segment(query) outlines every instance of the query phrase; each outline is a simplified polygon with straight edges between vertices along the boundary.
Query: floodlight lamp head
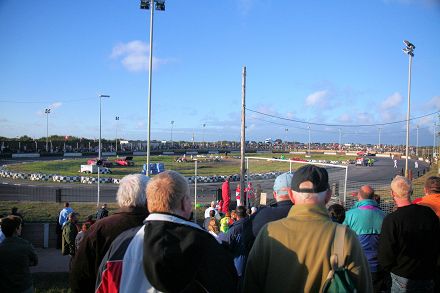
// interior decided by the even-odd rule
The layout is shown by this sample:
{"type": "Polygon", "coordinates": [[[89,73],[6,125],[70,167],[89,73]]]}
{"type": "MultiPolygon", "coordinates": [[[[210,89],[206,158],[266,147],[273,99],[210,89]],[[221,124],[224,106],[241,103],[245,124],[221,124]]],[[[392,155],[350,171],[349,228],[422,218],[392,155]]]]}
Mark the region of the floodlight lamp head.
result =
{"type": "Polygon", "coordinates": [[[110,98],[110,96],[108,95],[104,95],[102,94],[98,96],[101,98],[110,98]]]}
{"type": "Polygon", "coordinates": [[[415,48],[414,44],[413,44],[410,42],[406,40],[403,41],[404,43],[407,47],[408,48],[414,50],[415,48]]]}
{"type": "Polygon", "coordinates": [[[150,9],[150,0],[141,0],[140,5],[140,9],[148,9],[146,10],[150,9]]]}
{"type": "Polygon", "coordinates": [[[155,6],[156,10],[161,11],[165,11],[165,2],[163,1],[156,0],[156,4],[155,6]]]}

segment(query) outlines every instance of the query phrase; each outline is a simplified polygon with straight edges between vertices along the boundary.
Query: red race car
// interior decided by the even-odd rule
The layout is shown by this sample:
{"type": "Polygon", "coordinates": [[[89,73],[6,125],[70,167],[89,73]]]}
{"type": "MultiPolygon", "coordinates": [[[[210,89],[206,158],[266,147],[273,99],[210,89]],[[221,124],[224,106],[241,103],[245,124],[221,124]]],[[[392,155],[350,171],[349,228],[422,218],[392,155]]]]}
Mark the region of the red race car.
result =
{"type": "Polygon", "coordinates": [[[122,166],[134,166],[134,162],[132,161],[133,157],[129,156],[130,157],[121,157],[116,159],[115,162],[117,165],[122,166]]]}
{"type": "MultiPolygon", "coordinates": [[[[113,163],[105,159],[101,159],[102,164],[99,166],[107,167],[108,167],[108,168],[113,166],[113,163]]],[[[95,159],[91,159],[87,161],[87,164],[90,165],[96,165],[99,159],[97,158],[95,159]]]]}

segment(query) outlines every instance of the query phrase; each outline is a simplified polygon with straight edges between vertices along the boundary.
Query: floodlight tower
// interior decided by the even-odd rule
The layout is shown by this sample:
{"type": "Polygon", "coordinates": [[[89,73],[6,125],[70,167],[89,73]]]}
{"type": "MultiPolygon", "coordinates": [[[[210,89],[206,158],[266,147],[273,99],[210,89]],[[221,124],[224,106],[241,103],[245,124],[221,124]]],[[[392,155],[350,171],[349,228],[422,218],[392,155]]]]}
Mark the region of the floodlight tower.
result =
{"type": "Polygon", "coordinates": [[[403,50],[404,53],[408,54],[409,58],[408,80],[408,94],[407,105],[406,132],[406,149],[405,170],[405,176],[408,177],[408,167],[409,145],[409,132],[410,110],[410,103],[411,81],[411,72],[412,60],[414,56],[414,51],[415,47],[413,44],[406,40],[403,41],[406,47],[403,50]]]}
{"type": "Polygon", "coordinates": [[[152,67],[153,59],[152,61],[153,51],[153,36],[154,14],[154,10],[163,11],[165,10],[165,0],[140,0],[140,9],[150,9],[150,35],[149,70],[149,75],[148,98],[148,127],[147,150],[147,160],[148,176],[150,173],[149,165],[150,163],[151,136],[151,103],[152,81],[152,67]]]}
{"type": "Polygon", "coordinates": [[[47,117],[46,122],[46,152],[48,152],[48,119],[51,109],[49,108],[47,108],[45,109],[46,119],[47,117]]]}
{"type": "Polygon", "coordinates": [[[100,103],[99,110],[99,145],[98,156],[100,161],[101,159],[101,138],[102,120],[102,114],[101,116],[102,108],[102,98],[110,98],[110,96],[108,95],[104,95],[102,94],[98,96],[99,98],[100,103]]]}
{"type": "Polygon", "coordinates": [[[118,126],[119,118],[121,117],[117,116],[115,117],[116,125],[116,133],[115,140],[116,154],[118,150],[118,126]]]}

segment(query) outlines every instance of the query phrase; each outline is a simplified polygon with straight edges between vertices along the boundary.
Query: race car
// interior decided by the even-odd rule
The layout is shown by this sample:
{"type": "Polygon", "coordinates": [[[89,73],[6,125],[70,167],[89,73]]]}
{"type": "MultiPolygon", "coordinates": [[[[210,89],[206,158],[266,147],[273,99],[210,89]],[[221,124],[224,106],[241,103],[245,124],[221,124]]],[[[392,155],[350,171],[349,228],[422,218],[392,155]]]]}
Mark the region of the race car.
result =
{"type": "Polygon", "coordinates": [[[131,156],[127,156],[129,157],[121,157],[116,159],[115,162],[117,165],[122,166],[134,166],[133,157],[131,156]]]}
{"type": "MultiPolygon", "coordinates": [[[[100,166],[107,167],[112,167],[113,165],[114,164],[106,159],[102,159],[100,160],[101,162],[100,166]]],[[[91,159],[87,161],[87,164],[90,165],[97,165],[97,164],[99,160],[98,158],[94,159],[91,159]]]]}

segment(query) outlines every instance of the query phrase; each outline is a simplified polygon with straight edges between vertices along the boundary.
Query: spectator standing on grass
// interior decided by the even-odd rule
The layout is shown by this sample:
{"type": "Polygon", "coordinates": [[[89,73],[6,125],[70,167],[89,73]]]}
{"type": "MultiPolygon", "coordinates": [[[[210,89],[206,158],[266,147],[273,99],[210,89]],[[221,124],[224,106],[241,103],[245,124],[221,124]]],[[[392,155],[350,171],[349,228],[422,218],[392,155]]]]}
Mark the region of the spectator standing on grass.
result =
{"type": "Polygon", "coordinates": [[[32,277],[29,266],[36,266],[38,263],[38,258],[32,245],[27,241],[19,237],[21,234],[22,222],[20,217],[10,215],[1,219],[1,226],[6,238],[0,245],[0,292],[22,292],[29,293],[34,292],[32,277]]]}
{"type": "Polygon", "coordinates": [[[391,183],[391,194],[397,207],[396,211],[387,215],[383,221],[381,233],[379,240],[379,251],[378,256],[380,264],[386,271],[391,273],[392,284],[391,288],[391,292],[434,292],[434,278],[437,261],[440,251],[440,226],[438,218],[432,210],[424,205],[411,204],[412,184],[410,180],[402,176],[396,176],[391,183]]]}
{"type": "Polygon", "coordinates": [[[256,185],[255,196],[255,201],[254,205],[257,209],[260,205],[262,189],[261,185],[259,184],[256,185]]]}
{"type": "Polygon", "coordinates": [[[388,279],[385,272],[379,267],[379,262],[377,256],[379,237],[383,220],[385,216],[384,212],[380,209],[376,200],[374,200],[374,189],[368,185],[364,185],[359,190],[357,194],[358,201],[353,208],[347,211],[343,224],[351,228],[357,235],[368,261],[372,278],[374,290],[376,292],[380,292],[386,288],[386,284],[384,282],[388,279]]]}
{"type": "Polygon", "coordinates": [[[228,211],[229,213],[229,207],[231,199],[231,194],[229,180],[230,182],[230,177],[228,176],[222,184],[222,200],[223,202],[222,207],[222,211],[225,215],[228,211]]]}
{"type": "Polygon", "coordinates": [[[80,230],[75,238],[75,248],[77,252],[79,248],[79,246],[84,236],[84,234],[88,229],[91,226],[87,223],[83,223],[80,230]]]}
{"type": "Polygon", "coordinates": [[[64,204],[64,208],[60,211],[59,215],[58,224],[60,225],[61,229],[67,221],[68,219],[68,215],[74,211],[70,206],[69,202],[67,202],[64,204]]]}
{"type": "Polygon", "coordinates": [[[93,219],[93,215],[88,215],[85,222],[84,223],[84,224],[88,224],[89,227],[95,223],[95,221],[93,219]]]}
{"type": "Polygon", "coordinates": [[[12,215],[20,217],[22,221],[22,225],[24,224],[23,221],[24,223],[24,219],[21,213],[18,212],[18,208],[17,207],[13,207],[11,210],[11,214],[9,215],[12,215]]]}
{"type": "Polygon", "coordinates": [[[105,218],[98,221],[89,228],[85,233],[77,254],[73,261],[70,277],[70,285],[73,292],[94,292],[97,272],[103,258],[113,240],[122,232],[128,229],[141,225],[147,215],[146,202],[146,187],[148,180],[147,176],[139,174],[128,175],[121,179],[116,197],[117,202],[120,208],[113,214],[105,218]]]}
{"type": "Polygon", "coordinates": [[[306,165],[296,170],[293,176],[289,196],[295,204],[290,210],[286,218],[266,224],[258,235],[249,255],[245,272],[243,292],[320,292],[331,269],[330,256],[337,226],[345,230],[343,250],[344,256],[342,261],[356,287],[359,292],[372,292],[371,278],[367,261],[355,233],[339,224],[332,222],[328,215],[325,205],[330,199],[331,193],[326,169],[311,165],[306,165]]]}
{"type": "Polygon", "coordinates": [[[74,256],[76,251],[75,242],[76,237],[78,233],[77,222],[78,222],[77,213],[73,212],[69,214],[67,222],[65,222],[63,227],[62,234],[62,254],[65,255],[69,255],[72,257],[74,256]]]}
{"type": "Polygon", "coordinates": [[[104,218],[108,216],[109,212],[107,209],[107,204],[105,203],[100,207],[102,208],[98,210],[96,214],[96,220],[99,220],[104,218]]]}

